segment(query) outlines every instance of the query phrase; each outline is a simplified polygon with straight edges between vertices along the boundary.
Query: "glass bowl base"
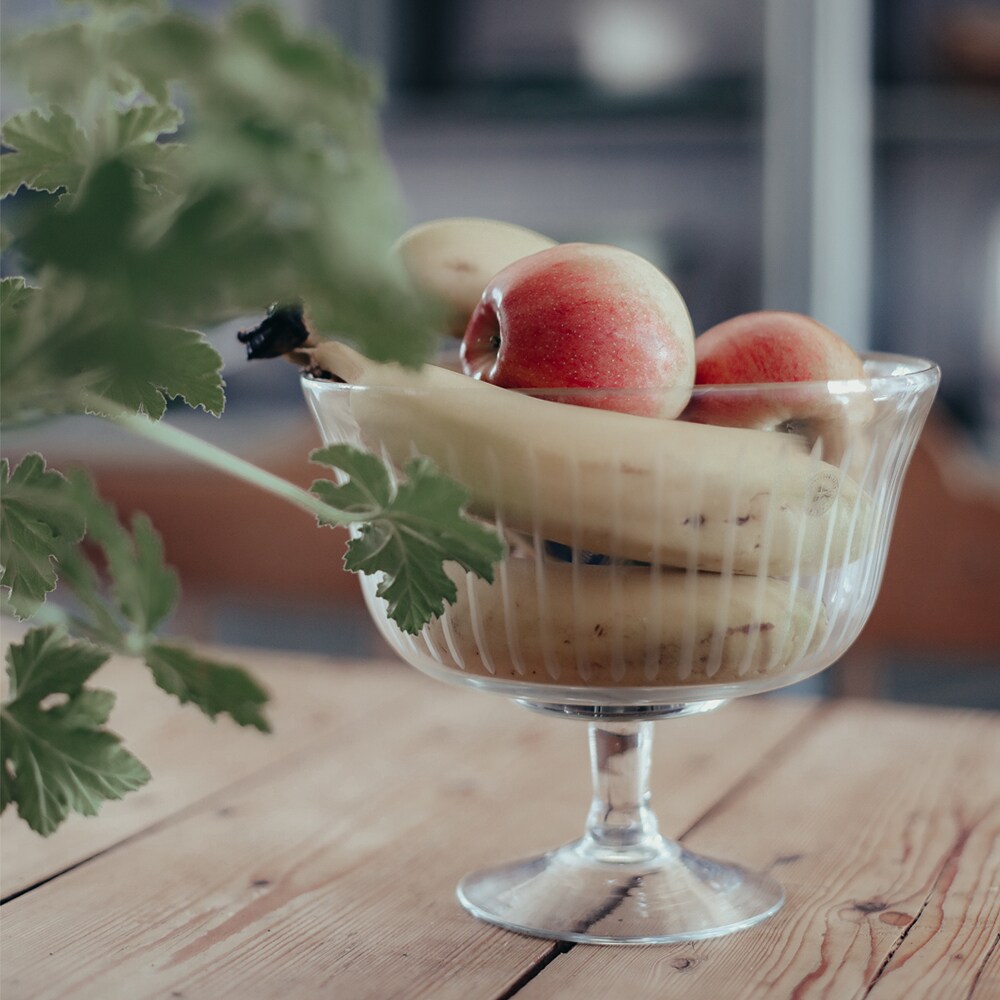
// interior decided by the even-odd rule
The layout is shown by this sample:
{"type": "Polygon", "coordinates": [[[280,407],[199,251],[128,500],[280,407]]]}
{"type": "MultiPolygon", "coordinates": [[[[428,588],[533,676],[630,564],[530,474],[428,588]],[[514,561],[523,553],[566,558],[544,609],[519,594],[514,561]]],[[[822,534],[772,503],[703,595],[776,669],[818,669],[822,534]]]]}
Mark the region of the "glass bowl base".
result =
{"type": "Polygon", "coordinates": [[[618,857],[612,849],[598,848],[586,837],[548,853],[471,873],[461,880],[456,893],[462,905],[477,918],[522,934],[562,941],[597,944],[643,944],[681,942],[721,936],[750,927],[778,912],[785,898],[780,884],[768,874],[751,872],[739,866],[693,854],[680,845],[660,838],[646,849],[643,857],[618,857]]]}

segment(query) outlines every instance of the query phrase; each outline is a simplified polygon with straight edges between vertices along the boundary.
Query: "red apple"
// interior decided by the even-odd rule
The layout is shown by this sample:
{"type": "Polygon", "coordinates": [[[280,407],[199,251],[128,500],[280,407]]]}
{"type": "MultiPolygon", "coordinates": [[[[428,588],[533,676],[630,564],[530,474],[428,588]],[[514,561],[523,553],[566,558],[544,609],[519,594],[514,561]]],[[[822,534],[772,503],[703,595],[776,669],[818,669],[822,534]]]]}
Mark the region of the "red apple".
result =
{"type": "Polygon", "coordinates": [[[462,365],[468,374],[499,386],[515,389],[545,388],[649,389],[641,393],[610,393],[566,400],[601,408],[659,417],[676,417],[687,403],[694,376],[693,328],[685,303],[672,282],[650,262],[624,249],[600,244],[566,243],[526,256],[499,271],[487,286],[467,326],[462,345],[462,365]]]}
{"type": "Polygon", "coordinates": [[[696,386],[790,383],[786,385],[736,394],[697,390],[683,417],[697,422],[763,429],[789,429],[803,434],[812,441],[825,435],[825,451],[831,456],[840,451],[843,425],[865,417],[870,408],[870,398],[860,381],[866,378],[862,361],[852,347],[833,331],[812,318],[792,312],[762,311],[735,316],[713,327],[695,338],[696,386]],[[845,383],[832,391],[829,382],[845,383]]]}

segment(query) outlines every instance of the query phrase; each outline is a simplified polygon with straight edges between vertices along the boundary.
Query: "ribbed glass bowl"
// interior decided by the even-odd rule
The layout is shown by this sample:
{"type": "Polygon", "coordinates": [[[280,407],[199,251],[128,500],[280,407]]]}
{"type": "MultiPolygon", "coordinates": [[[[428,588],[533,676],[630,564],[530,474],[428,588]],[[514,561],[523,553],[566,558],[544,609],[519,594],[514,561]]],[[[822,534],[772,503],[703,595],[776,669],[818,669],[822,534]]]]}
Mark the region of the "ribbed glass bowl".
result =
{"type": "Polygon", "coordinates": [[[810,422],[789,417],[783,430],[751,431],[604,412],[585,405],[608,390],[527,391],[523,427],[490,426],[477,386],[442,392],[343,384],[306,378],[302,384],[325,441],[369,448],[399,465],[413,455],[426,455],[472,491],[474,513],[508,538],[507,552],[492,585],[456,572],[459,597],[443,616],[416,636],[404,635],[386,615],[372,577],[361,583],[373,618],[398,655],[428,674],[533,701],[583,705],[634,706],[713,700],[769,690],[802,680],[837,661],[861,631],[879,590],[902,478],[938,383],[937,368],[922,360],[870,355],[867,381],[759,386],[698,387],[687,412],[696,414],[705,400],[731,403],[730,411],[766,395],[779,415],[809,409],[819,414],[810,422]],[[556,406],[560,420],[549,437],[545,418],[556,406]],[[637,422],[648,426],[641,440],[629,436],[637,422]]]}
{"type": "Polygon", "coordinates": [[[492,585],[455,568],[458,600],[417,635],[404,634],[388,617],[374,577],[361,581],[368,608],[384,636],[404,660],[436,678],[503,694],[528,706],[590,720],[595,799],[584,838],[554,852],[465,879],[459,891],[463,904],[479,917],[528,933],[590,943],[672,941],[725,933],[761,920],[780,906],[781,890],[770,878],[690,855],[658,834],[645,787],[651,719],[709,710],[727,700],[795,684],[833,664],[859,635],[878,595],[903,476],[934,397],[940,374],[935,364],[922,360],[874,353],[864,357],[866,378],[853,381],[697,387],[679,420],[608,411],[607,404],[635,412],[675,411],[670,390],[500,390],[457,378],[445,388],[410,377],[400,383],[355,385],[303,376],[302,388],[325,441],[370,449],[399,470],[411,457],[424,455],[470,490],[470,513],[502,534],[508,544],[492,585]],[[583,919],[617,891],[614,923],[599,927],[583,919]],[[770,427],[762,431],[703,422],[743,420],[749,412],[770,427]]]}

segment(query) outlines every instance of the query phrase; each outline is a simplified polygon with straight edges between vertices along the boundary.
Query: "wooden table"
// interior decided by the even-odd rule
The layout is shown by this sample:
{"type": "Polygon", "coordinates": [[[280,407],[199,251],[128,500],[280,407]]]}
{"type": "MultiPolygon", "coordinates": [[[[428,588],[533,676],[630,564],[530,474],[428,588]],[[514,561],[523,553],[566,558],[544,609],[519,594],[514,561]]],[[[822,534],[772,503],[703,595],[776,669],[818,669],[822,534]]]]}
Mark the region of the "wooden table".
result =
{"type": "Polygon", "coordinates": [[[997,715],[779,697],[747,699],[705,716],[660,723],[652,783],[662,828],[697,849],[777,872],[789,900],[776,918],[727,938],[668,946],[606,947],[562,945],[505,932],[468,917],[453,897],[456,879],[473,867],[555,845],[578,835],[589,796],[584,724],[541,717],[497,697],[449,687],[393,662],[353,663],[260,653],[243,657],[273,690],[275,735],[268,737],[208,721],[157,692],[136,663],[112,660],[98,679],[121,694],[112,722],[155,773],[154,782],[91,819],[74,819],[44,842],[9,812],[3,817],[2,1000],[182,998],[543,998],[681,997],[686,998],[915,998],[1000,998],[1000,726],[997,715]]]}

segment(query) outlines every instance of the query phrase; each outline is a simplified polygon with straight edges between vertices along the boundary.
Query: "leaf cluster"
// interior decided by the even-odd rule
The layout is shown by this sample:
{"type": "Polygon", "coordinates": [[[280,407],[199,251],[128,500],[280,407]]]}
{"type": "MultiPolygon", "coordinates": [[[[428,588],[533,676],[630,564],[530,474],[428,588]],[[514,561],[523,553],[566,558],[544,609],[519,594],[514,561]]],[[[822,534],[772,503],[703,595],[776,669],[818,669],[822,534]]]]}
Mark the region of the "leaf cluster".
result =
{"type": "MultiPolygon", "coordinates": [[[[279,490],[244,462],[170,436],[160,420],[173,400],[220,416],[226,400],[221,358],[205,332],[223,321],[262,313],[275,303],[303,303],[315,329],[349,340],[371,358],[418,366],[435,345],[433,312],[410,289],[390,248],[400,231],[401,203],[379,139],[377,78],[326,35],[292,33],[273,6],[238,6],[214,22],[173,12],[155,0],[94,0],[79,16],[4,46],[4,69],[21,80],[37,102],[2,124],[0,198],[4,199],[3,274],[0,284],[0,422],[6,426],[74,412],[109,418],[267,488],[317,513],[321,523],[357,526],[345,563],[350,570],[378,574],[391,613],[406,631],[417,631],[456,594],[444,567],[449,560],[487,576],[500,553],[500,540],[464,517],[465,493],[423,461],[411,463],[401,484],[378,459],[342,448],[318,457],[340,469],[343,484],[318,483],[312,496],[285,483],[279,490]]],[[[14,466],[0,461],[0,580],[9,613],[38,625],[8,653],[9,697],[3,702],[2,806],[12,803],[35,831],[50,834],[71,810],[87,814],[147,780],[149,774],[106,727],[114,695],[86,685],[108,655],[123,654],[142,660],[159,688],[209,714],[266,730],[265,691],[243,670],[159,638],[180,593],[153,526],[141,514],[124,525],[80,471],[64,476],[31,454],[14,466]],[[72,611],[47,599],[58,585],[72,611]]]]}
{"type": "Polygon", "coordinates": [[[12,251],[31,282],[5,288],[5,327],[0,372],[3,419],[82,409],[80,389],[158,419],[168,399],[178,397],[218,415],[224,402],[220,359],[198,331],[234,317],[260,313],[274,302],[304,301],[317,328],[347,336],[373,357],[419,364],[434,346],[427,307],[413,295],[388,250],[399,229],[400,201],[379,140],[376,79],[327,37],[293,37],[273,8],[239,6],[219,25],[160,10],[154,5],[124,3],[99,7],[99,15],[21,39],[4,53],[7,69],[23,77],[41,103],[3,123],[0,196],[15,195],[4,216],[12,251]]]}
{"type": "Polygon", "coordinates": [[[9,696],[3,705],[3,804],[15,803],[22,818],[41,834],[51,833],[71,809],[92,816],[103,798],[117,798],[149,779],[145,769],[104,726],[115,700],[111,693],[83,686],[112,653],[141,657],[159,687],[182,702],[192,702],[212,718],[223,712],[240,724],[270,730],[262,711],[267,692],[240,667],[218,662],[156,636],[173,609],[180,590],[176,574],[164,564],[161,542],[147,517],[137,514],[126,527],[113,509],[96,495],[90,482],[80,471],[67,477],[47,467],[40,455],[30,454],[11,470],[6,459],[0,461],[0,583],[8,590],[7,607],[20,617],[40,616],[48,623],[30,630],[22,642],[11,646],[8,655],[9,696]],[[72,593],[74,609],[71,613],[43,601],[58,580],[72,593]],[[99,552],[101,570],[89,553],[99,552]],[[83,641],[71,640],[70,633],[86,637],[83,641]]]}

